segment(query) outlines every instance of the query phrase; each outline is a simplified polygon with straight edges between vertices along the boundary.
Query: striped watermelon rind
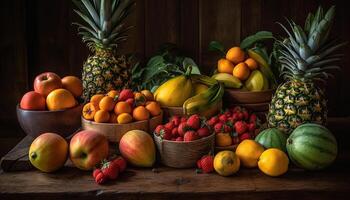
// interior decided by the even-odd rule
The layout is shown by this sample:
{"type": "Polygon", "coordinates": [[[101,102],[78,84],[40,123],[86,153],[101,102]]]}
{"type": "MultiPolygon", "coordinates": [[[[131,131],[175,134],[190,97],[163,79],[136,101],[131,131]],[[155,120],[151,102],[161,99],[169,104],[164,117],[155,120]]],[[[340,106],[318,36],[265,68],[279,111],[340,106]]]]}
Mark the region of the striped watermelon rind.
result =
{"type": "Polygon", "coordinates": [[[298,166],[305,169],[310,170],[318,170],[323,169],[327,167],[334,162],[336,158],[338,150],[337,143],[336,139],[330,131],[325,127],[318,124],[308,123],[300,126],[295,129],[292,133],[287,140],[287,151],[290,158],[293,163],[298,166]]]}
{"type": "Polygon", "coordinates": [[[287,136],[278,129],[276,128],[268,128],[270,129],[266,129],[261,132],[256,136],[255,141],[259,143],[267,149],[270,148],[277,148],[285,152],[287,152],[286,147],[287,136]]]}

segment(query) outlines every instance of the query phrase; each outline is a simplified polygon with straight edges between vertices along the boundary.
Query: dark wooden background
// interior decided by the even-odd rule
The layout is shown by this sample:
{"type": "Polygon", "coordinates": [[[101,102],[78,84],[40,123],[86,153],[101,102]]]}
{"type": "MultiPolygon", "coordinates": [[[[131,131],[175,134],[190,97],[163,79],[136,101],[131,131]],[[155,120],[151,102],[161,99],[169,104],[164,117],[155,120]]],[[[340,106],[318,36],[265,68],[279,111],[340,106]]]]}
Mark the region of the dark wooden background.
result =
{"type": "MultiPolygon", "coordinates": [[[[133,13],[128,19],[128,23],[136,27],[129,33],[130,39],[120,47],[119,53],[135,53],[144,61],[154,54],[160,44],[167,42],[176,43],[183,51],[187,55],[194,58],[204,73],[208,73],[214,68],[218,55],[207,50],[208,43],[212,40],[222,41],[227,47],[239,44],[242,38],[259,30],[268,30],[278,34],[282,33],[281,28],[274,22],[279,21],[285,22],[284,17],[291,18],[301,24],[309,11],[315,11],[318,5],[329,6],[333,4],[337,6],[336,20],[332,34],[342,40],[349,40],[350,30],[349,24],[350,14],[346,1],[313,0],[185,0],[137,0],[137,4],[133,13]]],[[[13,0],[2,2],[0,9],[1,16],[0,67],[0,85],[1,89],[0,102],[0,138],[23,136],[18,127],[15,112],[15,106],[25,92],[32,89],[32,81],[39,72],[52,71],[62,76],[70,74],[80,76],[83,62],[90,53],[77,35],[76,27],[70,24],[78,18],[72,11],[73,6],[70,0],[13,0]]],[[[346,55],[341,64],[344,70],[336,73],[336,79],[330,80],[326,89],[329,100],[330,115],[347,117],[350,110],[350,85],[347,78],[350,73],[350,50],[348,45],[344,50],[346,55]]]]}

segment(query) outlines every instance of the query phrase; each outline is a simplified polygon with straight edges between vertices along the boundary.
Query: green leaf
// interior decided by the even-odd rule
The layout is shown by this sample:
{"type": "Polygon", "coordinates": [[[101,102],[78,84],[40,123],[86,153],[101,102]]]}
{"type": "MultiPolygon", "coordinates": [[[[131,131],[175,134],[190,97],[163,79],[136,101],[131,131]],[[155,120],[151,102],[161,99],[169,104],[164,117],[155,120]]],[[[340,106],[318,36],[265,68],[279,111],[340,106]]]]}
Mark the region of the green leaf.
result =
{"type": "Polygon", "coordinates": [[[217,41],[211,41],[208,46],[208,50],[211,51],[218,51],[225,55],[225,49],[223,44],[217,41]]]}
{"type": "Polygon", "coordinates": [[[241,42],[240,46],[242,49],[246,49],[250,48],[256,43],[260,41],[266,40],[269,39],[274,39],[273,34],[271,32],[267,31],[260,31],[252,35],[251,35],[247,37],[241,42]]]}

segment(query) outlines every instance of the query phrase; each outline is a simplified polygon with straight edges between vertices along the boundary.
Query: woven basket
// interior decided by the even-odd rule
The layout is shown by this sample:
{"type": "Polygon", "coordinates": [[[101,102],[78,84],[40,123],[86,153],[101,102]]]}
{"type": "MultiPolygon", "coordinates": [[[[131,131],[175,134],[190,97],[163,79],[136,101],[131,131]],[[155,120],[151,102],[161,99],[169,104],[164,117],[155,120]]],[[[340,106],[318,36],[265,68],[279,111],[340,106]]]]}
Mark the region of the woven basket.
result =
{"type": "Polygon", "coordinates": [[[211,134],[210,136],[193,141],[189,142],[179,142],[175,141],[163,140],[158,136],[154,135],[154,139],[161,158],[161,163],[167,166],[177,168],[188,168],[195,167],[197,162],[203,155],[207,154],[214,149],[215,143],[215,134],[211,134]]]}

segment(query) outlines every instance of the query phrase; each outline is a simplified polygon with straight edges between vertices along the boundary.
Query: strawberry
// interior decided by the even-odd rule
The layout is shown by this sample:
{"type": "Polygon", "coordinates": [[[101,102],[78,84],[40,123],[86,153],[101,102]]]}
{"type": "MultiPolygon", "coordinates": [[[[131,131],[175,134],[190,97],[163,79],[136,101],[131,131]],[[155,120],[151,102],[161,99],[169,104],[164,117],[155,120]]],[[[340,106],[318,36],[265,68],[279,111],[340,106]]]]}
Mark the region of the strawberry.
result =
{"type": "Polygon", "coordinates": [[[154,133],[158,136],[159,136],[162,129],[164,129],[164,126],[162,125],[158,125],[154,131],[154,133]]]}
{"type": "Polygon", "coordinates": [[[233,130],[232,129],[229,125],[225,124],[222,126],[222,128],[223,132],[228,133],[229,133],[233,130]]]}
{"type": "Polygon", "coordinates": [[[203,127],[197,130],[197,132],[199,137],[206,137],[210,135],[210,131],[209,131],[208,127],[203,127]]]}
{"type": "Polygon", "coordinates": [[[204,173],[210,173],[214,171],[213,160],[214,160],[213,156],[209,155],[207,155],[203,156],[200,160],[200,164],[199,164],[201,168],[204,173]]]}
{"type": "Polygon", "coordinates": [[[176,138],[178,135],[178,128],[176,127],[174,127],[171,132],[172,136],[172,137],[176,138]]]}
{"type": "Polygon", "coordinates": [[[181,122],[181,118],[178,116],[173,116],[173,118],[172,116],[170,120],[175,126],[179,126],[179,125],[181,122]]]}
{"type": "Polygon", "coordinates": [[[187,119],[184,115],[182,118],[181,116],[180,122],[186,122],[187,120],[187,119]]]}
{"type": "Polygon", "coordinates": [[[243,120],[244,116],[242,112],[237,112],[238,120],[243,120]]]}
{"type": "Polygon", "coordinates": [[[100,169],[98,169],[99,171],[94,177],[96,183],[101,184],[105,183],[107,181],[107,177],[104,175],[100,169]]]}
{"type": "Polygon", "coordinates": [[[172,123],[174,122],[169,121],[171,122],[166,123],[164,126],[166,128],[170,130],[171,130],[176,126],[172,123]]]}
{"type": "Polygon", "coordinates": [[[119,166],[116,162],[108,161],[103,161],[101,170],[102,172],[107,178],[112,180],[117,178],[119,173],[119,166]]]}
{"type": "Polygon", "coordinates": [[[257,118],[256,114],[252,113],[254,114],[251,114],[249,118],[249,122],[252,122],[250,123],[254,122],[254,124],[257,120],[257,118]]]}
{"type": "Polygon", "coordinates": [[[239,136],[240,141],[242,141],[246,139],[251,139],[251,137],[249,133],[243,133],[243,134],[239,136]]]}
{"type": "Polygon", "coordinates": [[[243,121],[237,121],[234,126],[235,127],[235,131],[240,135],[246,132],[248,128],[246,123],[243,121]]]}
{"type": "Polygon", "coordinates": [[[236,106],[232,109],[232,113],[236,113],[240,111],[241,111],[241,107],[240,106],[236,106]]]}
{"type": "Polygon", "coordinates": [[[201,159],[197,160],[197,161],[196,165],[197,163],[197,168],[200,169],[202,168],[201,163],[201,159]]]}
{"type": "Polygon", "coordinates": [[[171,129],[168,129],[164,127],[165,128],[161,130],[160,135],[162,139],[166,140],[170,140],[172,137],[172,133],[171,129]]]}
{"type": "Polygon", "coordinates": [[[223,124],[222,122],[219,122],[215,124],[214,127],[214,132],[217,133],[222,132],[223,124]]]}
{"type": "Polygon", "coordinates": [[[248,126],[249,133],[250,132],[254,132],[256,128],[256,125],[254,121],[253,123],[249,123],[248,126]]]}
{"type": "Polygon", "coordinates": [[[198,134],[194,131],[187,131],[186,133],[185,131],[184,137],[184,141],[193,141],[197,139],[198,139],[198,134]]]}
{"type": "Polygon", "coordinates": [[[231,112],[228,110],[227,110],[223,113],[226,117],[230,117],[231,116],[231,112]]]}
{"type": "Polygon", "coordinates": [[[188,127],[186,122],[181,122],[179,126],[178,127],[178,132],[179,136],[184,136],[184,134],[188,129],[189,131],[189,127],[188,127]]]}
{"type": "Polygon", "coordinates": [[[207,121],[207,124],[210,126],[214,126],[218,121],[219,123],[219,118],[216,116],[212,117],[207,121]]]}
{"type": "Polygon", "coordinates": [[[127,162],[126,161],[123,157],[120,156],[118,157],[111,162],[118,164],[117,165],[119,166],[119,172],[124,172],[127,166],[127,162]]]}
{"type": "Polygon", "coordinates": [[[248,120],[249,118],[249,114],[247,110],[243,110],[242,112],[244,121],[245,120],[248,120]]]}
{"type": "Polygon", "coordinates": [[[191,116],[187,119],[187,126],[191,127],[192,129],[196,130],[200,128],[201,122],[199,115],[196,114],[191,116]]]}
{"type": "Polygon", "coordinates": [[[238,120],[239,117],[237,112],[235,113],[233,113],[232,116],[232,120],[234,121],[238,121],[239,119],[238,120]]]}
{"type": "Polygon", "coordinates": [[[224,123],[228,122],[227,121],[227,117],[228,118],[225,114],[221,114],[219,117],[219,120],[224,123]]]}
{"type": "Polygon", "coordinates": [[[129,98],[124,102],[126,102],[131,106],[129,107],[134,108],[135,102],[134,98],[129,98]]]}
{"type": "Polygon", "coordinates": [[[93,170],[93,177],[96,178],[96,177],[99,173],[103,173],[102,172],[99,168],[95,168],[97,169],[93,170]]]}
{"type": "Polygon", "coordinates": [[[176,141],[183,141],[183,137],[180,136],[176,138],[176,141]]]}
{"type": "Polygon", "coordinates": [[[125,101],[130,98],[134,98],[134,95],[132,90],[130,89],[123,89],[119,94],[118,101],[125,101]]]}

